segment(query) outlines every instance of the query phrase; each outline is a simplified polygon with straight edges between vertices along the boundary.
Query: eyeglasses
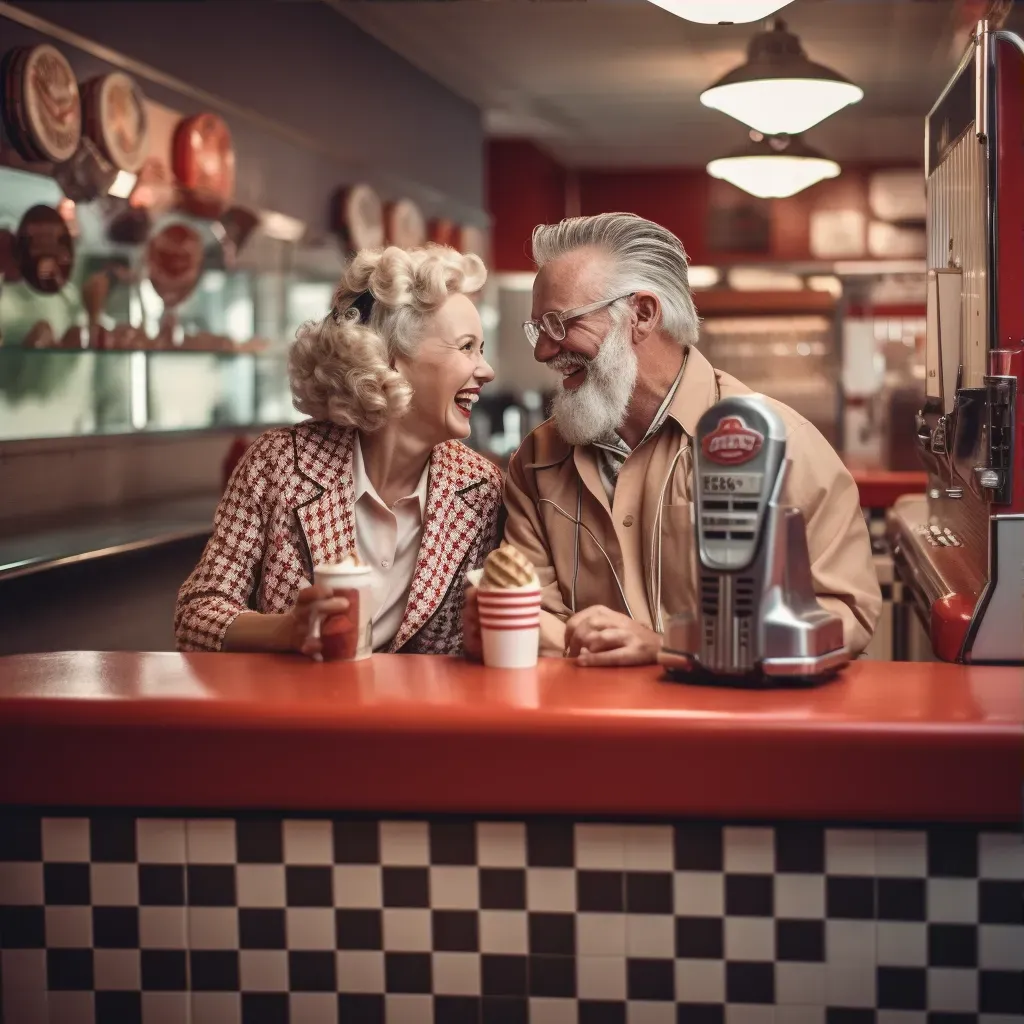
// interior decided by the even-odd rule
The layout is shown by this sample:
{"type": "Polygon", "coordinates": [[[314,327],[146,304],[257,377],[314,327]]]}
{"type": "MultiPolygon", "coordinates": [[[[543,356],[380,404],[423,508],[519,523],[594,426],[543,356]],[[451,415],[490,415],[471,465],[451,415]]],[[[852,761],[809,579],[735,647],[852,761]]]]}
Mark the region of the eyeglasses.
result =
{"type": "Polygon", "coordinates": [[[565,311],[559,312],[551,311],[546,313],[538,320],[528,320],[523,323],[523,330],[531,347],[535,347],[542,331],[552,340],[558,342],[564,340],[566,334],[565,323],[609,306],[623,298],[630,298],[634,293],[628,293],[614,298],[600,301],[565,311]]]}

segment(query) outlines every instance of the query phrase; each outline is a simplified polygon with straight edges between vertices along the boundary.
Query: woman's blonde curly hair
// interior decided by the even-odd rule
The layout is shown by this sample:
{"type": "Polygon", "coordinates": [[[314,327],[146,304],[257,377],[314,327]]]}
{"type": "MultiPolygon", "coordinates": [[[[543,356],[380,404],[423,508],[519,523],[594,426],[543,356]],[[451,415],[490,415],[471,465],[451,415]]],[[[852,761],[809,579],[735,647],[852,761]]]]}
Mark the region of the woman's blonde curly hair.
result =
{"type": "Polygon", "coordinates": [[[461,253],[449,247],[434,244],[414,249],[388,248],[361,251],[352,258],[333,297],[331,312],[321,321],[308,321],[299,328],[289,354],[289,376],[295,409],[312,417],[371,432],[407,411],[412,395],[411,385],[392,365],[397,355],[412,357],[422,336],[424,321],[453,294],[479,292],[486,279],[486,270],[479,256],[461,253]],[[360,323],[360,313],[352,304],[368,291],[374,299],[367,322],[360,323]]]}

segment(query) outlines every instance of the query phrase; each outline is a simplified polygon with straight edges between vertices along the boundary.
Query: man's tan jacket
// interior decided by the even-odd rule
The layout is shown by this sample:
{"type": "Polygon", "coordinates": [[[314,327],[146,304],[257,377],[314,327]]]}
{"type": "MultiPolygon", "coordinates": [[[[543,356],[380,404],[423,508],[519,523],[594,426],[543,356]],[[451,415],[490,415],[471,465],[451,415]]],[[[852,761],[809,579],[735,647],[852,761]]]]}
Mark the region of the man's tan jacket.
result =
{"type": "MultiPolygon", "coordinates": [[[[697,611],[696,560],[690,514],[692,471],[690,444],[700,417],[716,400],[716,371],[700,352],[690,347],[682,378],[661,428],[629,455],[620,470],[611,508],[593,448],[567,445],[550,419],[533,431],[511,459],[504,489],[508,518],[504,537],[534,561],[543,589],[541,654],[562,655],[566,620],[572,613],[597,604],[629,614],[643,625],[656,629],[659,598],[663,624],[673,613],[697,611]],[[678,464],[663,495],[673,458],[683,448],[678,464]],[[660,560],[655,527],[661,505],[660,560]],[[577,518],[582,523],[577,550],[577,518]]],[[[831,446],[811,423],[783,404],[767,399],[787,426],[787,457],[792,461],[784,492],[786,502],[804,512],[815,590],[822,605],[842,616],[847,647],[856,656],[867,646],[881,613],[881,596],[855,482],[831,446]]],[[[727,374],[717,373],[721,398],[753,393],[727,374]]]]}

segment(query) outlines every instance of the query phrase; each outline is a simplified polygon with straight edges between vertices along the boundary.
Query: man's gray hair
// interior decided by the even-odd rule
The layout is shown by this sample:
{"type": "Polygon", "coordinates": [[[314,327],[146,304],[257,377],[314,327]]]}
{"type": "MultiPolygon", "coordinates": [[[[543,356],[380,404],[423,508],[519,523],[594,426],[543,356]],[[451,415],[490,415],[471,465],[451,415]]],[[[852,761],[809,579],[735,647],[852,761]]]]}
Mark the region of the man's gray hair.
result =
{"type": "Polygon", "coordinates": [[[626,294],[636,291],[649,291],[658,297],[662,310],[662,329],[682,345],[697,343],[699,322],[688,285],[687,255],[679,238],[662,226],[633,214],[619,212],[564,219],[558,224],[537,225],[532,234],[533,258],[538,268],[566,254],[585,247],[595,247],[608,253],[614,263],[609,278],[605,283],[609,297],[614,294],[626,294]]]}

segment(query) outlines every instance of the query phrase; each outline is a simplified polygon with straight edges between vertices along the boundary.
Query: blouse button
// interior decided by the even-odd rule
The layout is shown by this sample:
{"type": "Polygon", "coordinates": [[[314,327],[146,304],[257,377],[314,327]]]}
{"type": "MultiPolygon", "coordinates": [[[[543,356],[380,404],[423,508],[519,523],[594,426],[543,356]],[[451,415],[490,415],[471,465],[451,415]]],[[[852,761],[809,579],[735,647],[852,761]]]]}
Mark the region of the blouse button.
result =
{"type": "Polygon", "coordinates": [[[388,560],[381,560],[380,566],[384,569],[388,569],[390,564],[388,560]]]}
{"type": "Polygon", "coordinates": [[[634,522],[634,517],[631,515],[627,515],[623,520],[623,526],[628,527],[632,526],[634,522]]]}

